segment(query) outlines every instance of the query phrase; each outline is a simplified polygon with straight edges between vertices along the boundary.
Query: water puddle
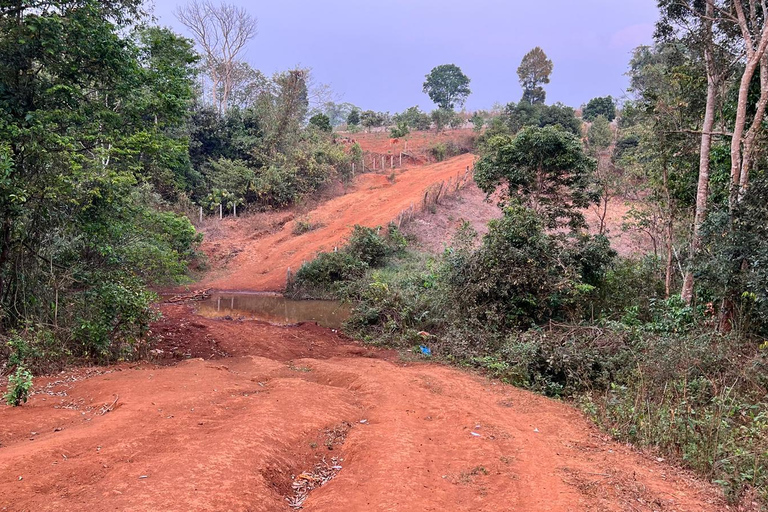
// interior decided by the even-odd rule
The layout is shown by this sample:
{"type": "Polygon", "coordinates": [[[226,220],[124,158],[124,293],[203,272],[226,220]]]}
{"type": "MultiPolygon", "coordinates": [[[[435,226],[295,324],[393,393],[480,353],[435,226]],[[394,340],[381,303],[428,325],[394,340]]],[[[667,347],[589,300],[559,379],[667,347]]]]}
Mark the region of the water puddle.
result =
{"type": "Polygon", "coordinates": [[[213,292],[208,299],[196,303],[197,313],[208,318],[218,318],[227,317],[259,320],[278,325],[291,325],[303,322],[315,322],[323,327],[339,329],[350,314],[349,307],[337,301],[313,300],[292,300],[276,294],[233,292],[213,292]]]}

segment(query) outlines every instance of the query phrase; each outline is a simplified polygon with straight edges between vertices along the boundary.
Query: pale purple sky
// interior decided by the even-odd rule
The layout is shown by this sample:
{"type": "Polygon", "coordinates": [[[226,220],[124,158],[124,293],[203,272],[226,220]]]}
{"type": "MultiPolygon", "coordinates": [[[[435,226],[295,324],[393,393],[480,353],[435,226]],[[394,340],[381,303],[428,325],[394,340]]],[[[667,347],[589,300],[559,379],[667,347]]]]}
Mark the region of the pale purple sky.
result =
{"type": "MultiPolygon", "coordinates": [[[[396,112],[417,104],[429,111],[434,107],[427,96],[421,92],[425,75],[436,65],[455,63],[470,77],[472,94],[466,104],[467,109],[488,109],[496,102],[520,101],[521,93],[516,70],[524,53],[539,45],[555,63],[550,85],[546,86],[547,103],[562,102],[575,108],[596,96],[612,95],[621,98],[627,86],[626,71],[633,47],[652,42],[653,25],[658,15],[655,0],[401,0],[278,0],[266,1],[228,0],[245,7],[258,18],[259,34],[249,45],[245,60],[266,74],[299,65],[313,68],[317,80],[331,85],[340,98],[366,109],[396,112]]],[[[155,13],[160,23],[189,36],[172,12],[186,0],[155,0],[155,13]]]]}

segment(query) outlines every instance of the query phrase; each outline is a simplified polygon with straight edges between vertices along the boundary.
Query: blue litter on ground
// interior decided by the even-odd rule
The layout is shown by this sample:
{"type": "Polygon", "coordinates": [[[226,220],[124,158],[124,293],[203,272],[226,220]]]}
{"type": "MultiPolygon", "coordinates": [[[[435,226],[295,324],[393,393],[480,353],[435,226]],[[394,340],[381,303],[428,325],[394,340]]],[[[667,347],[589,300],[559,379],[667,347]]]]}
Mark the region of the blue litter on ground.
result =
{"type": "Polygon", "coordinates": [[[431,353],[431,351],[427,346],[421,345],[420,348],[422,354],[429,357],[429,356],[433,355],[431,353]]]}

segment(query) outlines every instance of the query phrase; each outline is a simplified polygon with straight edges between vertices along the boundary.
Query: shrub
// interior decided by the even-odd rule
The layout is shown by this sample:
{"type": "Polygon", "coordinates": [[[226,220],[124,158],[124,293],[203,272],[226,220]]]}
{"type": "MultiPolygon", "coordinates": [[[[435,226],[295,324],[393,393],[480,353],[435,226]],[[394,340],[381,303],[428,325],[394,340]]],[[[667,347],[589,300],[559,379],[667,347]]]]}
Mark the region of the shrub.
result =
{"type": "Polygon", "coordinates": [[[11,406],[19,406],[23,403],[27,402],[32,386],[32,375],[27,369],[22,366],[18,366],[14,374],[9,377],[8,382],[8,388],[7,392],[4,396],[6,403],[11,406]]]}
{"type": "Polygon", "coordinates": [[[396,126],[390,129],[390,135],[395,138],[399,138],[407,136],[410,132],[410,130],[407,123],[403,121],[399,121],[396,126]]]}
{"type": "Polygon", "coordinates": [[[381,228],[371,228],[358,225],[355,225],[347,244],[346,249],[352,256],[371,267],[376,267],[381,264],[388,253],[388,246],[385,239],[378,234],[381,228]]]}
{"type": "Polygon", "coordinates": [[[78,302],[80,306],[73,335],[78,344],[73,349],[74,355],[93,359],[103,362],[131,358],[139,355],[151,322],[158,318],[158,314],[151,306],[157,299],[156,294],[147,290],[139,279],[126,275],[104,275],[96,286],[83,293],[78,302]]]}
{"type": "Polygon", "coordinates": [[[286,293],[295,298],[336,298],[341,295],[345,284],[349,282],[362,277],[367,269],[368,265],[347,251],[337,251],[328,253],[321,253],[312,261],[304,264],[297,272],[294,280],[287,288],[286,293]]]}
{"type": "Polygon", "coordinates": [[[323,226],[323,224],[319,222],[312,222],[310,218],[306,217],[307,218],[300,218],[295,220],[292,230],[293,235],[300,235],[317,229],[323,226]]]}

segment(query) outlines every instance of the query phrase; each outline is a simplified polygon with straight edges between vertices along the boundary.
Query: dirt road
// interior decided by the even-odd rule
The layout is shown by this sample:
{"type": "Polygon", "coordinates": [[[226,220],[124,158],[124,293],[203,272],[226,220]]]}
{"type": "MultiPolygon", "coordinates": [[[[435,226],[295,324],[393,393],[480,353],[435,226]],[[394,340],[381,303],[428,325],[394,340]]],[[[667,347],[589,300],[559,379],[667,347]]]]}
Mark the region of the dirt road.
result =
{"type": "Polygon", "coordinates": [[[608,440],[572,407],[452,368],[418,362],[404,362],[391,352],[370,349],[317,327],[284,328],[255,323],[196,318],[183,306],[165,307],[166,318],[158,327],[164,357],[172,358],[173,351],[193,357],[176,365],[129,365],[70,373],[38,383],[38,392],[24,408],[0,408],[0,510],[106,510],[169,511],[208,510],[265,511],[290,510],[287,499],[294,499],[293,481],[301,483],[323,459],[337,467],[335,479],[311,492],[303,505],[306,511],[652,511],[724,511],[716,491],[673,468],[608,440]]]}
{"type": "Polygon", "coordinates": [[[206,279],[202,285],[225,290],[243,290],[276,291],[285,287],[287,269],[291,268],[295,272],[303,262],[311,260],[321,251],[331,251],[336,246],[342,245],[355,224],[372,227],[384,226],[412,205],[418,206],[424,195],[425,190],[434,184],[453,179],[455,184],[457,175],[463,175],[474,163],[474,155],[467,154],[434,164],[396,172],[392,180],[388,175],[368,174],[360,176],[353,188],[343,195],[323,203],[306,217],[307,221],[321,225],[317,229],[300,235],[293,234],[294,221],[288,222],[278,232],[253,238],[246,232],[240,239],[229,239],[225,243],[236,248],[237,254],[229,263],[229,269],[226,273],[206,279]]]}

